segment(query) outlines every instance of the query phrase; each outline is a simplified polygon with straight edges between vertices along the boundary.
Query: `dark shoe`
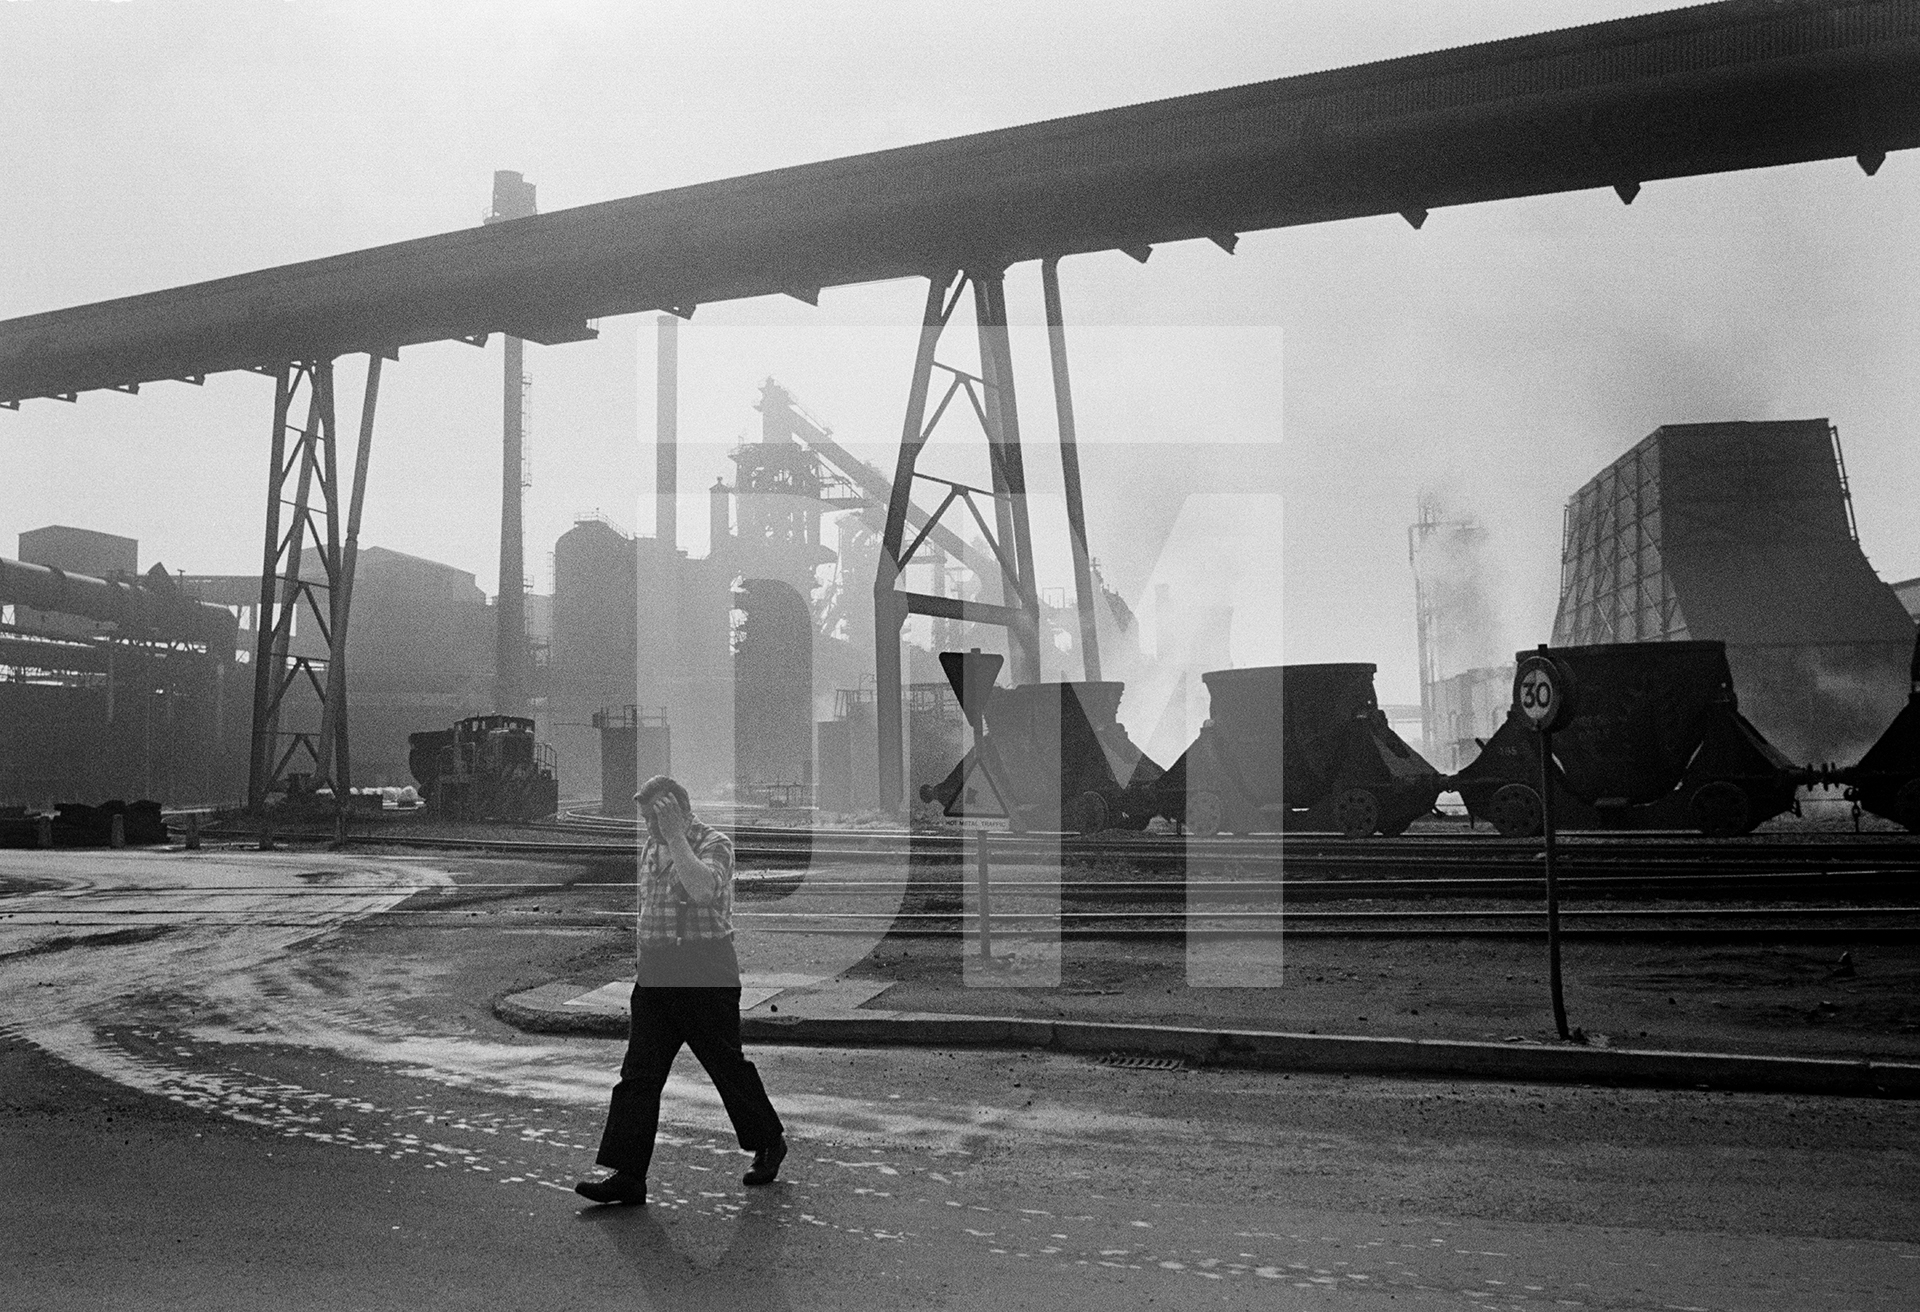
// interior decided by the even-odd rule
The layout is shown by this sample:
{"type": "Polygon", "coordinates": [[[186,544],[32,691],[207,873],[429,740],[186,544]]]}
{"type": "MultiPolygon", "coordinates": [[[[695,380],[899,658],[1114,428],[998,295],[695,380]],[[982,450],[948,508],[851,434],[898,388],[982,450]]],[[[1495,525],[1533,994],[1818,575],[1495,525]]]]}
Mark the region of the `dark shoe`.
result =
{"type": "Polygon", "coordinates": [[[787,1154],[787,1145],[782,1137],[776,1140],[771,1146],[758,1150],[750,1168],[743,1177],[743,1184],[750,1186],[768,1185],[775,1180],[780,1166],[787,1154]]]}
{"type": "Polygon", "coordinates": [[[575,1192],[597,1204],[621,1204],[644,1205],[646,1201],[645,1179],[620,1172],[601,1180],[581,1181],[575,1184],[575,1192]]]}

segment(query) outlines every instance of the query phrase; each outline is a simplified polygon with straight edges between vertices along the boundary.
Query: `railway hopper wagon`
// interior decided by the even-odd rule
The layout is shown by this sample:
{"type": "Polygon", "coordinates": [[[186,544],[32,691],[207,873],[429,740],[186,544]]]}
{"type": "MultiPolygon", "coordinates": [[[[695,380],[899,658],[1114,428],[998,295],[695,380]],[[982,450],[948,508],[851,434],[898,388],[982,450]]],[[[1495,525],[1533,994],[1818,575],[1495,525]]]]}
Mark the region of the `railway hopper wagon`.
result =
{"type": "Polygon", "coordinates": [[[1203,673],[1210,697],[1210,717],[1193,743],[1155,785],[1159,812],[1197,836],[1270,830],[1335,831],[1350,837],[1399,834],[1432,810],[1440,788],[1440,774],[1390,728],[1375,695],[1372,663],[1291,664],[1203,673]]]}
{"type": "Polygon", "coordinates": [[[1916,638],[1910,673],[1910,698],[1886,730],[1858,763],[1836,772],[1835,780],[1846,788],[1845,796],[1867,811],[1900,824],[1910,831],[1920,832],[1920,634],[1916,638]]]}
{"type": "Polygon", "coordinates": [[[557,812],[558,788],[553,749],[536,741],[534,720],[523,717],[490,715],[467,717],[449,729],[409,734],[409,765],[430,816],[450,820],[532,821],[557,812]]]}
{"type": "Polygon", "coordinates": [[[1002,659],[991,653],[942,653],[941,661],[977,735],[972,749],[943,780],[920,788],[921,800],[939,803],[948,816],[964,813],[967,783],[976,771],[984,773],[1004,807],[1013,830],[1097,833],[1110,828],[1142,830],[1154,815],[1161,768],[1132,743],[1116,716],[1125,685],[1116,681],[1058,681],[1001,687],[993,683],[1002,659]]]}
{"type": "MultiPolygon", "coordinates": [[[[1518,653],[1516,660],[1543,653],[1557,664],[1571,683],[1573,721],[1552,736],[1555,824],[1570,829],[1694,829],[1711,836],[1741,835],[1795,805],[1795,789],[1807,771],[1794,768],[1739,711],[1723,643],[1717,641],[1675,641],[1550,648],[1518,653]]],[[[1509,837],[1536,836],[1542,829],[1540,740],[1515,701],[1505,721],[1470,764],[1442,785],[1459,793],[1470,815],[1509,837]]]]}

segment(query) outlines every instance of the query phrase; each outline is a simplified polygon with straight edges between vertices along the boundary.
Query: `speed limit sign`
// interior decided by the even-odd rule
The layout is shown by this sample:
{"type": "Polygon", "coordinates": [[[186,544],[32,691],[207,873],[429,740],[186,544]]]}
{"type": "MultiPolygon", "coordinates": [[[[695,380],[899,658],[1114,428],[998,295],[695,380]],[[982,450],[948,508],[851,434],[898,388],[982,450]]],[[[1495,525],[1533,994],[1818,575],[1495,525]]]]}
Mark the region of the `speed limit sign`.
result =
{"type": "Polygon", "coordinates": [[[1516,671],[1514,690],[1515,704],[1535,731],[1552,732],[1562,727],[1571,717],[1571,685],[1565,669],[1545,655],[1534,655],[1520,662],[1516,671]]]}

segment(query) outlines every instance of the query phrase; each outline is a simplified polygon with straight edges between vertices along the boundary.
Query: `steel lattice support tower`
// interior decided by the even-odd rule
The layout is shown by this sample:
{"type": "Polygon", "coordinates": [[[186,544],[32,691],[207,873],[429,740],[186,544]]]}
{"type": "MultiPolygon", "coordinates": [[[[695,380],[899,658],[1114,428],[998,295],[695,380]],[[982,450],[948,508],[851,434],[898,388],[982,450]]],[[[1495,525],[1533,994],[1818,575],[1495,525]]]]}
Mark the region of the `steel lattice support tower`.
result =
{"type": "MultiPolygon", "coordinates": [[[[879,791],[882,805],[893,811],[906,803],[903,739],[901,629],[910,614],[994,625],[1008,630],[1011,680],[1018,685],[1041,680],[1040,610],[1002,268],[960,269],[930,280],[874,589],[879,791]],[[1001,602],[993,603],[908,591],[902,586],[907,569],[956,503],[965,505],[999,570],[1001,602]],[[955,399],[964,394],[986,438],[991,487],[982,489],[917,471],[919,455],[955,399]],[[976,375],[936,360],[939,342],[964,292],[972,288],[981,373],[976,375]],[[917,480],[943,489],[937,509],[917,516],[911,498],[917,480]],[[927,413],[935,369],[950,379],[930,418],[927,413]],[[981,497],[991,502],[991,526],[979,503],[981,497]],[[911,519],[920,525],[910,541],[906,532],[911,519]]],[[[1093,610],[1070,389],[1067,380],[1063,322],[1054,260],[1048,259],[1043,274],[1069,522],[1083,627],[1091,628],[1093,610]]],[[[1097,648],[1083,639],[1085,676],[1098,678],[1097,648]]]]}
{"type": "Polygon", "coordinates": [[[330,784],[343,816],[351,788],[346,679],[347,646],[353,577],[382,359],[370,354],[351,489],[343,504],[336,447],[334,361],[292,361],[277,369],[259,612],[248,802],[256,813],[302,752],[311,764],[313,784],[330,784]],[[317,703],[317,725],[282,730],[288,695],[304,683],[317,703]],[[328,655],[319,657],[295,651],[292,643],[298,615],[311,614],[328,655]],[[292,417],[303,391],[307,405],[304,425],[296,427],[292,417]],[[321,568],[317,578],[304,574],[309,548],[321,568]]]}

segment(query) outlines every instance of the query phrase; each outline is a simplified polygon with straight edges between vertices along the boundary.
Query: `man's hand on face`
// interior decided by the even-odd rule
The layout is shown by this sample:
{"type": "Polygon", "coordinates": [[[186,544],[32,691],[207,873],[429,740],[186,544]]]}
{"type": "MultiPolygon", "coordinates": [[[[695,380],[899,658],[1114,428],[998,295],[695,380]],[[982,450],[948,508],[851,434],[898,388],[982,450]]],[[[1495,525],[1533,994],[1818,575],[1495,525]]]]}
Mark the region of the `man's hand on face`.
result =
{"type": "Polygon", "coordinates": [[[688,827],[688,818],[679,805],[676,798],[669,794],[654,800],[651,809],[652,817],[661,841],[669,845],[676,843],[686,835],[688,827]]]}

